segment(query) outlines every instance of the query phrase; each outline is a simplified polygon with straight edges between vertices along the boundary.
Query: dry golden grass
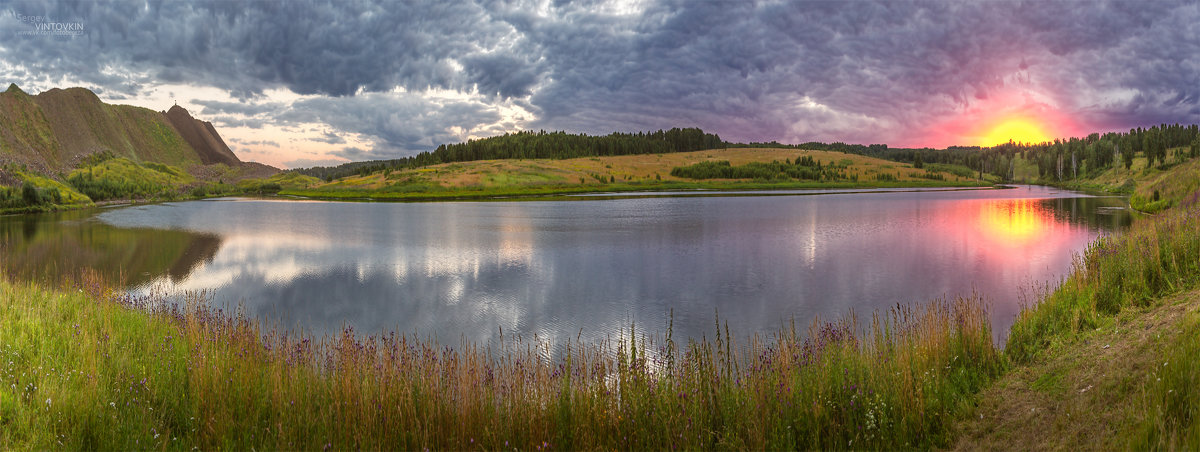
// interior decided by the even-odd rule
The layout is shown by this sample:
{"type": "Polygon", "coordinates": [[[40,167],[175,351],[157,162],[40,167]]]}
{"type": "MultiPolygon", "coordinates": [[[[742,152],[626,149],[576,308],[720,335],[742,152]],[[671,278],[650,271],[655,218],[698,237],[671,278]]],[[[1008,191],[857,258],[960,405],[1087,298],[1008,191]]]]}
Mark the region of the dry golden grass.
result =
{"type": "MultiPolygon", "coordinates": [[[[926,180],[919,177],[926,170],[914,168],[908,164],[841,152],[786,149],[737,148],[663,154],[651,154],[564,159],[490,160],[432,165],[427,167],[392,171],[386,175],[381,173],[344,178],[322,187],[334,188],[380,189],[397,182],[429,183],[448,188],[491,187],[550,184],[579,184],[598,185],[609,182],[646,181],[691,181],[669,175],[672,169],[705,161],[728,161],[735,166],[753,162],[764,162],[792,160],[802,156],[810,156],[826,165],[847,163],[846,176],[858,176],[859,180],[870,180],[878,173],[891,173],[900,181],[926,180]]],[[[956,176],[945,174],[947,180],[954,181],[956,176]]]]}

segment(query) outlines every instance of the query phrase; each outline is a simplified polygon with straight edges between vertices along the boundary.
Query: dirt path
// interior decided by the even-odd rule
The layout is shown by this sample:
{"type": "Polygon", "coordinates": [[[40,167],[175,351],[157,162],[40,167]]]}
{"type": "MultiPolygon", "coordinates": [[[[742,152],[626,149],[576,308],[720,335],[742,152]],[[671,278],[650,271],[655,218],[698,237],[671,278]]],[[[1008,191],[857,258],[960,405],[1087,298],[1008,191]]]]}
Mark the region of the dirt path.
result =
{"type": "Polygon", "coordinates": [[[967,420],[959,423],[959,439],[953,448],[957,450],[1102,450],[1125,449],[1131,427],[1144,416],[1143,387],[1151,380],[1156,366],[1162,366],[1160,349],[1180,331],[1183,313],[1200,309],[1200,290],[1170,297],[1157,307],[1123,313],[1109,325],[1085,335],[1075,342],[1050,353],[1051,357],[1029,365],[1016,367],[980,395],[980,401],[975,413],[967,420]]]}

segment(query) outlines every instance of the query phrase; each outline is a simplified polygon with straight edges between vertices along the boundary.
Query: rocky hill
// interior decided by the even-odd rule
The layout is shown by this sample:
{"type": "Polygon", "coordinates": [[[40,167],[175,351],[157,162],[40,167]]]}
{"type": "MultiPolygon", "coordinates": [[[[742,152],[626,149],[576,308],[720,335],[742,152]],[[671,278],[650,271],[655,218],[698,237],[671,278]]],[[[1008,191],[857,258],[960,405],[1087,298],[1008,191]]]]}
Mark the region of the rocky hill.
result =
{"type": "Polygon", "coordinates": [[[105,153],[137,162],[153,162],[171,165],[196,173],[204,173],[204,166],[220,163],[233,168],[245,167],[253,173],[271,172],[273,168],[241,162],[210,123],[194,119],[183,107],[175,106],[167,111],[161,112],[134,106],[105,104],[92,92],[84,88],[52,89],[34,96],[27,94],[14,84],[0,95],[0,164],[21,164],[33,171],[49,175],[63,175],[87,161],[88,156],[105,153]]]}
{"type": "Polygon", "coordinates": [[[184,139],[193,149],[204,164],[224,163],[230,165],[236,165],[241,163],[222,139],[210,122],[195,119],[182,107],[175,105],[163,114],[184,139]]]}

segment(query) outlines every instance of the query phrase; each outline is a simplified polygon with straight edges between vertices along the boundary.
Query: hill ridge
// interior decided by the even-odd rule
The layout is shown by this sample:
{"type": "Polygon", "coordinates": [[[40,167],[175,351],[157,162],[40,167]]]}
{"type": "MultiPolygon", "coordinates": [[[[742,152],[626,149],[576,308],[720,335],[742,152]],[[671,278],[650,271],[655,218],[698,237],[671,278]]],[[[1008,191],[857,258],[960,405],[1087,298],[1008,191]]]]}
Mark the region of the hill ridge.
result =
{"type": "Polygon", "coordinates": [[[24,165],[34,171],[46,174],[64,174],[77,167],[90,156],[107,152],[114,156],[128,158],[134,161],[156,162],[185,168],[218,163],[239,167],[245,165],[229,147],[211,123],[194,118],[184,108],[176,106],[169,111],[157,111],[141,107],[105,103],[92,91],[82,87],[53,88],[31,96],[13,83],[0,96],[0,163],[24,165]]]}
{"type": "Polygon", "coordinates": [[[224,163],[232,165],[240,164],[241,162],[219,135],[211,123],[193,118],[186,109],[178,105],[174,105],[169,110],[162,112],[183,138],[197,153],[201,161],[205,164],[224,163]]]}

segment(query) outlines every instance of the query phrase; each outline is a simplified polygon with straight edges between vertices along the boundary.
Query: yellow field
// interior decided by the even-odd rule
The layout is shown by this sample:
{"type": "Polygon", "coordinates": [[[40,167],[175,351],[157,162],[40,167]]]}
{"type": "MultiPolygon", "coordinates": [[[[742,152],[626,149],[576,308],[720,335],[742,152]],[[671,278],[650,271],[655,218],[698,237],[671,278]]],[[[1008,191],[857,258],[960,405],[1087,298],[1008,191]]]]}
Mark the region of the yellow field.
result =
{"type": "MultiPolygon", "coordinates": [[[[833,163],[846,163],[849,167],[844,171],[847,177],[858,176],[859,180],[871,180],[877,173],[891,173],[900,181],[926,180],[919,177],[926,170],[914,168],[909,164],[838,152],[785,149],[715,149],[695,152],[564,159],[491,160],[433,165],[417,169],[396,170],[389,173],[347,177],[315,188],[343,188],[376,189],[398,183],[422,183],[435,184],[447,188],[477,188],[560,183],[601,185],[610,181],[621,182],[644,181],[688,181],[669,175],[673,168],[705,161],[727,161],[736,166],[748,163],[793,160],[801,156],[810,156],[825,165],[833,163]]],[[[962,179],[944,172],[946,181],[972,181],[976,179],[962,179]]]]}

